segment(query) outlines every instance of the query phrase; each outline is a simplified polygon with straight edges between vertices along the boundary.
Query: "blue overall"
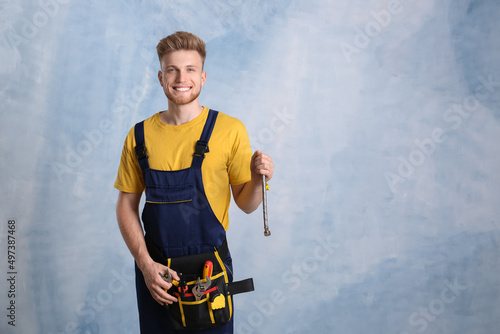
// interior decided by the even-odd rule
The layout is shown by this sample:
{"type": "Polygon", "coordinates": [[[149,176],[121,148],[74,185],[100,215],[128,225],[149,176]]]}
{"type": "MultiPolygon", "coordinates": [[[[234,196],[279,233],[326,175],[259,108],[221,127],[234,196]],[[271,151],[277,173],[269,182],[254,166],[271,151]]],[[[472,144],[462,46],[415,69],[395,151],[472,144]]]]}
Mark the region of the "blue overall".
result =
{"type": "MultiPolygon", "coordinates": [[[[189,255],[211,252],[221,246],[226,237],[226,232],[212,210],[205,194],[202,177],[202,165],[205,154],[209,152],[208,144],[217,116],[218,112],[210,110],[203,130],[200,139],[193,148],[194,153],[191,167],[182,170],[170,171],[155,170],[150,168],[145,147],[143,121],[135,126],[136,150],[141,168],[143,172],[146,189],[146,202],[141,216],[146,234],[153,242],[165,258],[172,258],[189,255]]],[[[136,265],[136,284],[141,333],[145,334],[168,333],[188,333],[193,331],[175,331],[168,311],[153,299],[145,283],[142,273],[136,265]]],[[[222,327],[215,329],[195,332],[215,334],[233,333],[233,319],[229,323],[222,327]]],[[[228,270],[229,281],[232,281],[232,268],[230,255],[223,260],[228,270]]],[[[176,149],[173,147],[165,147],[165,149],[176,149]]]]}

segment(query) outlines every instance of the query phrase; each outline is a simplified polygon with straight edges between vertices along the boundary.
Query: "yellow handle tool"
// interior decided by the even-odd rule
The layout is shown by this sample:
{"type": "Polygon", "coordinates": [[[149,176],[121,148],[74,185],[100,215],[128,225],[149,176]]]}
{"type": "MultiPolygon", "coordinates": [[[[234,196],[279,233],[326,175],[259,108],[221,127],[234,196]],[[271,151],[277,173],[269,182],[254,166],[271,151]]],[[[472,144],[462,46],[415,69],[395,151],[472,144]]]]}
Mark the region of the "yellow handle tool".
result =
{"type": "Polygon", "coordinates": [[[204,267],[203,271],[203,275],[202,278],[212,277],[213,267],[213,263],[210,261],[206,261],[204,267]]]}

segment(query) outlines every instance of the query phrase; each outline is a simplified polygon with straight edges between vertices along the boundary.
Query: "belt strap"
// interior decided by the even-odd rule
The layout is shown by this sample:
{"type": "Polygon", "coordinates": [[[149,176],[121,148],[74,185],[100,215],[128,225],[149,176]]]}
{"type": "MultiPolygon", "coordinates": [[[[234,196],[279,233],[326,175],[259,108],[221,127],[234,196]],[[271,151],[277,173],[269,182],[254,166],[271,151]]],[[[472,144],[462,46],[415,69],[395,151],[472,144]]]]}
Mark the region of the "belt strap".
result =
{"type": "MultiPolygon", "coordinates": [[[[252,278],[248,278],[240,281],[232,282],[226,284],[228,293],[232,295],[247,292],[254,291],[254,286],[252,278]]],[[[161,253],[160,251],[147,234],[145,239],[148,251],[153,260],[162,264],[167,265],[168,261],[161,253]]],[[[226,238],[223,243],[218,249],[219,256],[224,260],[229,254],[229,250],[226,238]]]]}
{"type": "MultiPolygon", "coordinates": [[[[162,263],[163,265],[167,265],[168,261],[163,255],[158,248],[154,243],[147,233],[145,236],[145,240],[148,251],[152,259],[156,262],[162,263]]],[[[229,254],[229,250],[228,246],[227,241],[225,238],[222,244],[217,250],[221,259],[226,259],[229,254]]]]}
{"type": "Polygon", "coordinates": [[[147,233],[145,236],[145,241],[147,248],[148,251],[152,259],[156,262],[160,263],[164,265],[167,265],[167,259],[163,256],[158,248],[154,243],[147,233]]]}
{"type": "Polygon", "coordinates": [[[227,284],[228,291],[231,295],[235,295],[235,294],[247,292],[254,291],[254,286],[252,277],[244,280],[233,282],[227,284]]]}

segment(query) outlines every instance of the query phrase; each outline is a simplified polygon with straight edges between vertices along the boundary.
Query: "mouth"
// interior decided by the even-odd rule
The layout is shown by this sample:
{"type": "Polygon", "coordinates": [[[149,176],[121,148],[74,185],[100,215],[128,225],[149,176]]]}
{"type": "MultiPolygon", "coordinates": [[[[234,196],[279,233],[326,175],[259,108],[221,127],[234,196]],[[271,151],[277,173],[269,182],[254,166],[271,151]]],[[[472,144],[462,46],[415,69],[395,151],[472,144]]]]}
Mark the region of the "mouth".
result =
{"type": "Polygon", "coordinates": [[[186,87],[182,86],[184,87],[174,87],[175,92],[176,91],[183,92],[189,91],[191,88],[192,87],[186,87]]]}

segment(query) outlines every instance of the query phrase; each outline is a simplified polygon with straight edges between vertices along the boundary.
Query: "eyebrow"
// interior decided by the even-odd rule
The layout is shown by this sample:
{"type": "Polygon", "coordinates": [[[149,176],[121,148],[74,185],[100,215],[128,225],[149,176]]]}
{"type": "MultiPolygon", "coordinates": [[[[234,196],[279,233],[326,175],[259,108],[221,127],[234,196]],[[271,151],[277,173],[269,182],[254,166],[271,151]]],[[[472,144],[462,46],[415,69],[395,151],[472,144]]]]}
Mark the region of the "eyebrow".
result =
{"type": "MultiPolygon", "coordinates": [[[[196,65],[185,65],[187,66],[182,66],[180,67],[193,68],[198,68],[196,69],[200,68],[196,65]]],[[[175,68],[179,68],[178,66],[174,65],[166,65],[166,68],[170,68],[171,67],[175,68]]]]}

